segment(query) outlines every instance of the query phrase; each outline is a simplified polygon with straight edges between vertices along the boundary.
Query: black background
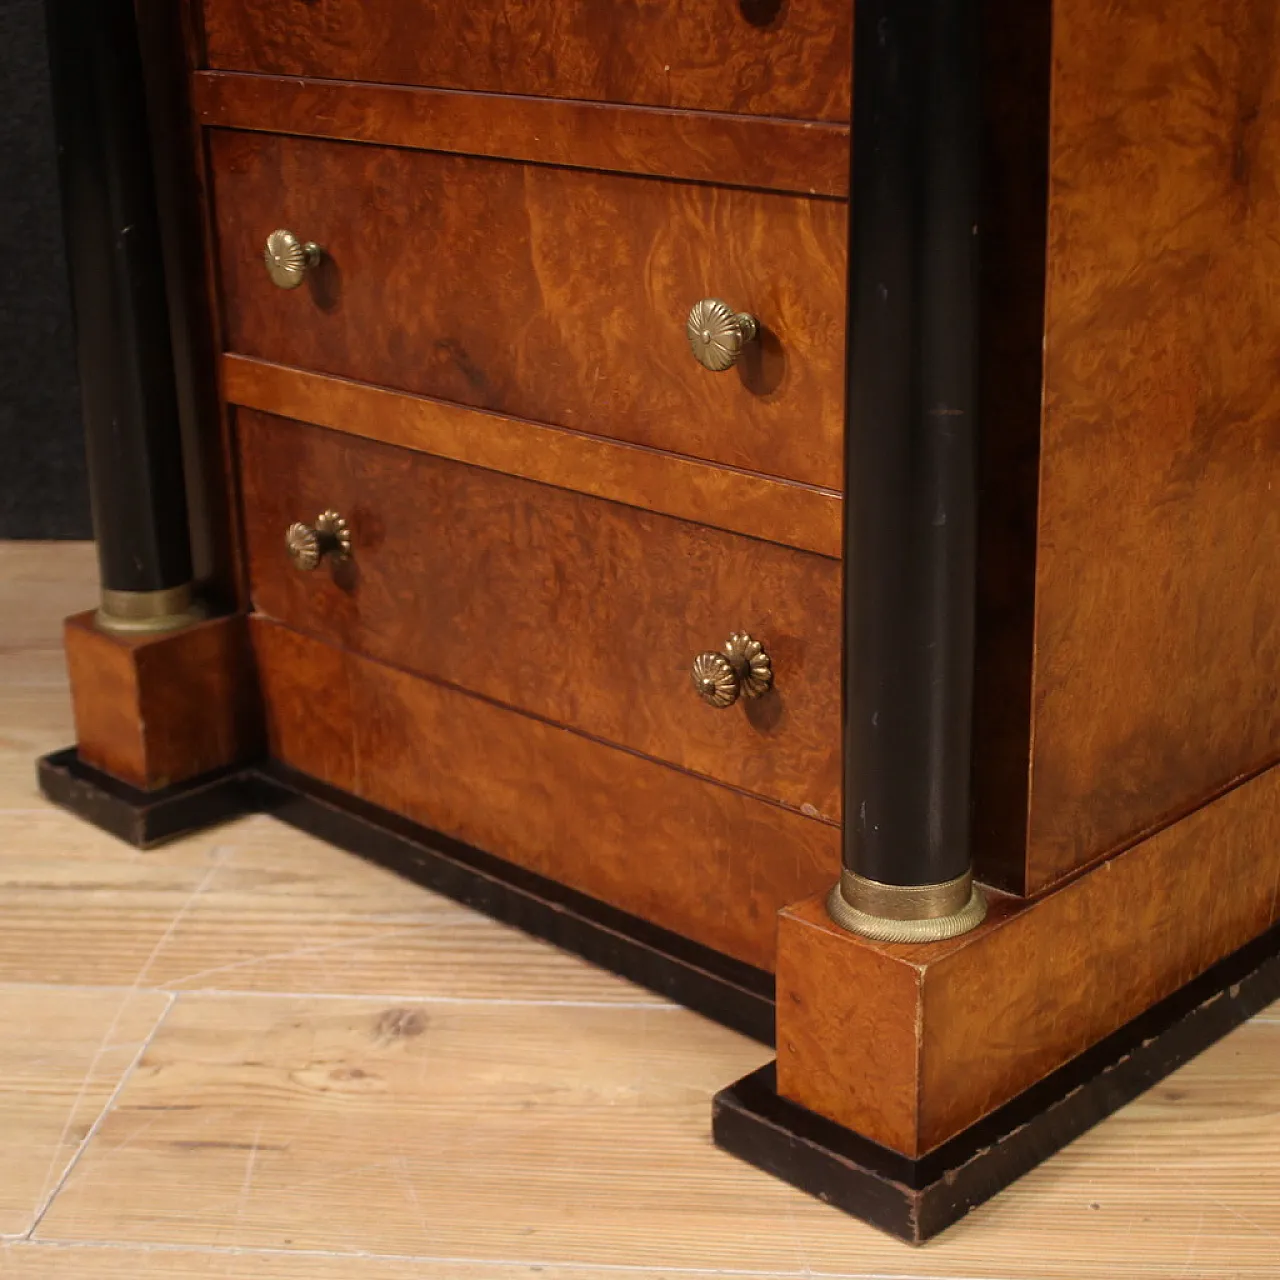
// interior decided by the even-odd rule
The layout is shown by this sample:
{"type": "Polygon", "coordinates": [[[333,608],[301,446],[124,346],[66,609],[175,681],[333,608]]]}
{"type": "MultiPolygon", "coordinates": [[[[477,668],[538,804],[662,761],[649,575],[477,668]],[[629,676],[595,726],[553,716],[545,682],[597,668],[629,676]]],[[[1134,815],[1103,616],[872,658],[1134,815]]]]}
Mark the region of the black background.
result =
{"type": "Polygon", "coordinates": [[[58,204],[56,165],[45,46],[43,0],[0,0],[0,538],[82,538],[91,536],[73,346],[73,334],[58,204]]]}

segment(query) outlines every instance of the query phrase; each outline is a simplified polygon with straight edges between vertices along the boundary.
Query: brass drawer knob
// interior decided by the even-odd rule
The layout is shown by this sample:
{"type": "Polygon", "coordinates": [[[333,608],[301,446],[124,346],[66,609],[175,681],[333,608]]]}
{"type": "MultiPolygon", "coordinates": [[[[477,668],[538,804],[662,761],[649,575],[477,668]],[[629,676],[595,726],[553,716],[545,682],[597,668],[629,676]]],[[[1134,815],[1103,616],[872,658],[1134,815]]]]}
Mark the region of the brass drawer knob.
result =
{"type": "Polygon", "coordinates": [[[706,368],[714,372],[726,371],[737,363],[745,344],[754,340],[759,332],[758,322],[750,313],[736,311],[720,299],[703,299],[695,303],[688,316],[686,330],[690,346],[696,359],[706,368]]]}
{"type": "Polygon", "coordinates": [[[308,270],[317,267],[323,255],[322,248],[313,242],[301,242],[294,233],[286,229],[277,229],[268,236],[263,256],[268,275],[273,283],[283,289],[295,289],[302,283],[308,270]]]}
{"type": "Polygon", "coordinates": [[[352,537],[347,521],[335,511],[327,510],[317,518],[314,528],[298,521],[294,523],[287,530],[286,545],[290,556],[296,568],[306,571],[314,570],[327,554],[338,560],[345,560],[351,555],[352,537]]]}
{"type": "Polygon", "coordinates": [[[771,661],[761,642],[744,633],[733,633],[720,652],[702,652],[694,659],[691,676],[696,691],[703,700],[715,708],[728,708],[742,695],[751,698],[759,698],[773,686],[773,675],[771,661]]]}

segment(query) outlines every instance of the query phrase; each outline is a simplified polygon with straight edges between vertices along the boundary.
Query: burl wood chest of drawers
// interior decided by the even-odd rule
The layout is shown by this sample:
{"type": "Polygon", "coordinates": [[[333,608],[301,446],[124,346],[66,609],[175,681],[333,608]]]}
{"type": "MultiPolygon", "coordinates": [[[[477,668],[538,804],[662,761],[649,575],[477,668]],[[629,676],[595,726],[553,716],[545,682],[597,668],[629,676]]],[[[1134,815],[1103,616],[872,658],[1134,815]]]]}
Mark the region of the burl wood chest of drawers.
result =
{"type": "Polygon", "coordinates": [[[714,1133],[728,1149],[911,1240],[937,1231],[1280,992],[1275,929],[1280,878],[1280,500],[1280,302],[1280,35],[1267,0],[865,0],[562,0],[106,0],[92,19],[51,0],[51,38],[104,600],[66,627],[79,743],[40,766],[47,793],[141,844],[259,805],[777,1044],[778,1063],[720,1095],[714,1133]]]}

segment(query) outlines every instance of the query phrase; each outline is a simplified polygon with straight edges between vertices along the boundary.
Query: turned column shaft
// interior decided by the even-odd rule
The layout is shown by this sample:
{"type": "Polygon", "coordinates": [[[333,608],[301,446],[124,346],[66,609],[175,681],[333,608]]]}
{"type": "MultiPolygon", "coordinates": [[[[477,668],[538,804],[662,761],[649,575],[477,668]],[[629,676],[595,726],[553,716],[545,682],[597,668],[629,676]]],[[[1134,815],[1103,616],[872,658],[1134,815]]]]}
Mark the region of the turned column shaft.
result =
{"type": "Polygon", "coordinates": [[[104,596],[98,622],[109,629],[161,630],[190,620],[192,566],[174,369],[142,69],[132,0],[47,0],[48,31],[65,234],[74,314],[92,513],[104,596]]]}
{"type": "Polygon", "coordinates": [[[846,477],[844,751],[844,902],[863,913],[909,919],[953,914],[970,900],[970,772],[975,609],[977,238],[980,145],[979,0],[860,0],[856,14],[848,309],[846,477]]]}

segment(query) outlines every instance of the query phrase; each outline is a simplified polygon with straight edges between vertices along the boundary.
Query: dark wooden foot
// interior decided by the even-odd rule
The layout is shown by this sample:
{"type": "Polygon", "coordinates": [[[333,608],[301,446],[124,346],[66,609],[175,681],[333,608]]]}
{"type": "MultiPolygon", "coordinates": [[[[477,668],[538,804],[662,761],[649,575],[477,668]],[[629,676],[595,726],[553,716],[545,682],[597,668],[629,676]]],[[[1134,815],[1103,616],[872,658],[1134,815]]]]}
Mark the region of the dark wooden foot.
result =
{"type": "Polygon", "coordinates": [[[74,747],[40,758],[37,768],[39,786],[46,797],[94,825],[135,846],[147,848],[232,819],[258,808],[255,793],[246,785],[244,770],[239,767],[224,768],[159,790],[142,791],[83,762],[74,747]]]}
{"type": "Polygon", "coordinates": [[[713,1133],[716,1144],[763,1170],[909,1243],[918,1244],[949,1226],[1280,997],[1280,926],[1276,926],[989,1116],[921,1158],[911,1160],[779,1096],[772,1063],[717,1094],[713,1104],[713,1133]]]}

